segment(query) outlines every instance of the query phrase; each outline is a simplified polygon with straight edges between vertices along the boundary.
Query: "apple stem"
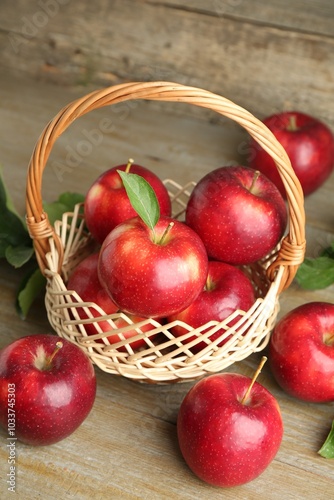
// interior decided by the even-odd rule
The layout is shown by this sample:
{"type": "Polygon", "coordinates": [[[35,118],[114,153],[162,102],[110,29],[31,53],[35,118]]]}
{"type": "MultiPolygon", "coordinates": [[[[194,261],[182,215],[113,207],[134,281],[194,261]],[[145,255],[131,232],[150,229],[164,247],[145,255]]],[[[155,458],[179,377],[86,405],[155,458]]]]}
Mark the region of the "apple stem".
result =
{"type": "Polygon", "coordinates": [[[47,370],[50,366],[55,356],[58,352],[63,346],[63,342],[59,341],[56,344],[55,348],[53,352],[46,360],[45,365],[45,369],[47,370]]]}
{"type": "Polygon", "coordinates": [[[210,291],[214,290],[215,287],[213,282],[211,276],[208,275],[205,285],[205,289],[206,291],[210,291]]]}
{"type": "Polygon", "coordinates": [[[129,173],[130,170],[132,165],[134,162],[134,161],[131,157],[128,161],[125,171],[127,173],[129,173]]]}
{"type": "Polygon", "coordinates": [[[296,115],[293,114],[289,116],[289,122],[287,126],[287,130],[290,131],[294,131],[298,130],[297,122],[296,119],[296,115]]]}
{"type": "Polygon", "coordinates": [[[328,345],[333,345],[334,343],[334,334],[330,333],[330,334],[325,335],[324,340],[325,344],[328,345]]]}
{"type": "Polygon", "coordinates": [[[252,193],[254,187],[256,182],[259,177],[260,173],[260,171],[256,170],[254,173],[253,180],[252,178],[252,183],[249,189],[250,192],[252,193]]]}
{"type": "Polygon", "coordinates": [[[163,245],[163,244],[165,240],[167,235],[171,229],[174,225],[174,223],[172,220],[165,229],[162,235],[162,236],[158,242],[159,245],[163,245]]]}
{"type": "Polygon", "coordinates": [[[267,360],[267,357],[265,356],[264,355],[261,359],[260,363],[255,373],[247,390],[244,396],[241,401],[241,404],[246,404],[246,402],[248,398],[254,384],[262,369],[264,365],[267,360]]]}

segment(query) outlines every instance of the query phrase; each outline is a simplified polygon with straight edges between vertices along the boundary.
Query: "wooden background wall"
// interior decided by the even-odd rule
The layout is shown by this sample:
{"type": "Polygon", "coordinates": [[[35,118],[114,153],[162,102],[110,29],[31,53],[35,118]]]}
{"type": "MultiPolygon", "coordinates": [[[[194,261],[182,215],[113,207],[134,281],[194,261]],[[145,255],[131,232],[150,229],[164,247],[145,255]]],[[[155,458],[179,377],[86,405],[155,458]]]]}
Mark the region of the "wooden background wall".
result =
{"type": "MultiPolygon", "coordinates": [[[[287,108],[298,108],[319,117],[334,127],[334,0],[180,0],[39,0],[35,1],[17,0],[2,0],[0,22],[0,72],[13,72],[19,77],[28,76],[37,80],[71,86],[100,87],[131,80],[168,80],[201,87],[219,93],[245,107],[259,117],[287,108]],[[313,84],[316,73],[318,84],[313,84]]],[[[180,113],[196,113],[195,108],[177,108],[180,113]]]]}

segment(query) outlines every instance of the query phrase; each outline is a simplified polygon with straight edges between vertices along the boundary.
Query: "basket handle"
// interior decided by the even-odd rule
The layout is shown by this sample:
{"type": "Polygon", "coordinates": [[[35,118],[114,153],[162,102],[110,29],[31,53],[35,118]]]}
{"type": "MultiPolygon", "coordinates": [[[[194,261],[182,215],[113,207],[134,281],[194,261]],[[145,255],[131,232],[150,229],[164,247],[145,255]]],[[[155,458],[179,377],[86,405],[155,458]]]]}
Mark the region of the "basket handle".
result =
{"type": "Polygon", "coordinates": [[[288,234],[284,237],[282,244],[274,261],[267,270],[269,279],[273,280],[279,267],[284,266],[279,291],[288,288],[305,256],[305,224],[304,199],[301,186],[293,170],[287,153],[269,129],[249,112],[226,98],[208,91],[171,82],[135,82],[122,84],[95,91],[68,104],[50,121],[40,136],[36,144],[28,167],[26,193],[26,220],[29,233],[33,241],[37,259],[42,273],[46,266],[46,254],[50,251],[49,238],[52,237],[59,255],[59,272],[61,268],[63,257],[63,246],[48,219],[47,214],[43,211],[42,198],[42,175],[52,148],[56,140],[70,125],[74,120],[95,109],[129,100],[141,99],[178,102],[183,102],[210,109],[233,120],[243,127],[273,159],[280,174],[286,190],[288,209],[290,218],[288,234]]]}

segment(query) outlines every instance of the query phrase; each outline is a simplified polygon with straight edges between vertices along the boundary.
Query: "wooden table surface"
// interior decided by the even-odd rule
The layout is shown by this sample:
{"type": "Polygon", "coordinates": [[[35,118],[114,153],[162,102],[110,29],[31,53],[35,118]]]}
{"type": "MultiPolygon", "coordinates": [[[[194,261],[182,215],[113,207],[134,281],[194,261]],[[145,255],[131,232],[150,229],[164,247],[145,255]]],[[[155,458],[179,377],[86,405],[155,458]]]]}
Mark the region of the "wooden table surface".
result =
{"type": "MultiPolygon", "coordinates": [[[[20,499],[147,499],[275,499],[334,499],[334,462],[321,457],[316,453],[329,431],[334,414],[333,404],[308,404],[300,402],[284,394],[274,381],[266,365],[258,380],[277,397],[281,408],[285,429],[282,445],[274,461],[260,477],[244,486],[226,490],[210,487],[195,477],[185,464],[179,452],[176,435],[176,417],[181,400],[192,385],[188,383],[164,386],[141,384],[96,370],[98,383],[96,400],[93,410],[78,430],[68,438],[52,446],[36,448],[17,443],[17,494],[20,499]]],[[[244,132],[233,123],[226,121],[215,123],[195,118],[179,117],[169,113],[167,103],[163,114],[145,102],[137,102],[118,113],[104,109],[86,116],[60,139],[52,154],[43,178],[43,198],[51,202],[63,191],[85,192],[96,176],[110,166],[124,162],[130,157],[156,171],[162,178],[171,177],[181,183],[191,179],[195,181],[211,169],[241,160],[236,152],[246,139],[244,132]],[[58,168],[59,163],[75,144],[84,139],[84,131],[95,130],[106,115],[116,124],[114,133],[103,135],[103,142],[62,175],[58,168]]],[[[58,87],[9,76],[2,76],[0,88],[0,127],[1,135],[0,158],[5,180],[18,210],[23,214],[26,170],[30,155],[41,130],[62,106],[85,93],[87,89],[58,87]]],[[[0,265],[0,347],[29,334],[50,332],[42,296],[34,305],[27,319],[23,322],[16,313],[14,305],[16,291],[21,274],[1,260],[0,265]]],[[[308,255],[313,256],[334,237],[333,204],[334,175],[324,186],[306,200],[308,255]]],[[[281,315],[300,304],[315,300],[333,301],[333,287],[317,292],[305,292],[293,284],[281,297],[281,315]]],[[[8,471],[7,452],[4,439],[0,449],[0,498],[13,498],[7,490],[6,477],[8,471]]],[[[227,369],[251,376],[258,363],[260,354],[253,354],[247,359],[227,369]]]]}

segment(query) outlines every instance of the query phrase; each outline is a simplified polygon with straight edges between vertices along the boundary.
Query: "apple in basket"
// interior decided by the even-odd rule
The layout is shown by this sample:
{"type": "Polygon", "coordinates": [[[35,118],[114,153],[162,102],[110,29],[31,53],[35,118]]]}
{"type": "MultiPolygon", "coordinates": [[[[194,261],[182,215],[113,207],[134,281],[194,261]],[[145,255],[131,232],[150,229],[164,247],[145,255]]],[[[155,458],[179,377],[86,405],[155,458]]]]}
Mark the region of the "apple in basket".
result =
{"type": "Polygon", "coordinates": [[[204,481],[212,485],[222,487],[231,487],[241,485],[258,477],[269,465],[277,454],[281,444],[283,433],[283,425],[280,409],[277,401],[269,391],[255,380],[266,358],[263,358],[261,363],[252,380],[244,375],[225,372],[220,374],[211,375],[197,382],[189,391],[181,403],[177,419],[177,433],[180,449],[185,461],[194,474],[204,481]]]}
{"type": "MultiPolygon", "coordinates": [[[[326,180],[334,169],[334,137],[330,129],[321,121],[309,115],[296,111],[285,111],[267,117],[262,121],[269,128],[286,151],[289,157],[294,171],[301,184],[305,196],[310,194],[319,188],[326,180]]],[[[286,197],[285,189],[273,159],[255,140],[251,140],[251,144],[249,160],[249,166],[261,171],[276,184],[284,197],[286,197]]]]}
{"type": "Polygon", "coordinates": [[[164,317],[183,309],[192,303],[202,290],[206,280],[208,261],[204,246],[198,235],[183,223],[168,217],[161,217],[152,230],[137,216],[117,226],[106,238],[101,248],[98,269],[100,280],[112,299],[121,310],[135,315],[154,318],[164,317]]]}
{"type": "Polygon", "coordinates": [[[116,166],[108,170],[99,176],[88,190],[85,198],[84,209],[84,213],[86,224],[93,237],[101,244],[109,232],[120,223],[132,217],[136,216],[136,211],[132,206],[121,178],[118,171],[129,171],[142,177],[151,185],[157,197],[161,214],[167,216],[171,216],[171,201],[167,190],[163,183],[158,176],[145,167],[139,165],[133,164],[133,160],[130,159],[127,165],[116,166]]]}
{"type": "Polygon", "coordinates": [[[134,205],[139,204],[138,211],[139,215],[120,224],[108,234],[101,247],[98,268],[100,282],[117,306],[123,311],[140,316],[154,318],[167,316],[185,308],[197,297],[203,288],[207,277],[208,259],[204,245],[199,236],[185,224],[172,218],[160,215],[157,199],[150,185],[141,177],[135,174],[120,172],[130,198],[134,205]],[[133,194],[139,192],[141,196],[133,197],[133,194]]]}
{"type": "MultiPolygon", "coordinates": [[[[236,311],[241,310],[247,312],[249,308],[253,305],[255,298],[254,288],[250,279],[245,275],[243,271],[236,267],[222,262],[214,261],[209,261],[208,273],[204,289],[189,307],[182,311],[168,318],[168,322],[172,322],[178,320],[186,323],[192,327],[196,328],[201,326],[212,320],[222,321],[236,311]]],[[[181,336],[189,331],[180,325],[178,325],[172,328],[173,335],[181,336]]],[[[191,347],[192,352],[197,352],[207,346],[206,341],[202,341],[191,347]]],[[[210,341],[214,341],[220,336],[224,334],[225,330],[221,328],[214,333],[209,337],[210,341]]],[[[187,337],[183,342],[188,343],[195,340],[196,336],[187,337]]],[[[229,326],[231,326],[242,317],[238,314],[235,319],[229,322],[229,326]]],[[[217,346],[223,345],[227,339],[223,339],[217,346]]],[[[202,333],[210,329],[205,330],[202,333]]]]}
{"type": "MultiPolygon", "coordinates": [[[[108,315],[117,313],[119,309],[109,296],[101,284],[98,277],[98,265],[99,253],[95,252],[84,259],[78,264],[70,276],[67,285],[68,290],[75,291],[83,302],[92,302],[98,306],[108,315]]],[[[151,330],[155,327],[152,323],[148,323],[141,326],[140,331],[136,330],[135,324],[145,320],[144,318],[129,316],[129,323],[120,315],[112,320],[115,329],[126,327],[133,322],[135,326],[121,334],[126,339],[136,336],[141,332],[147,332],[151,330]]],[[[118,342],[122,339],[119,334],[112,334],[113,326],[106,320],[99,320],[101,314],[94,308],[90,306],[90,311],[93,317],[96,318],[99,326],[103,332],[110,332],[108,339],[109,343],[113,344],[118,342]]],[[[92,319],[92,323],[85,323],[84,327],[88,335],[95,335],[99,333],[92,319]]],[[[144,338],[133,341],[129,344],[133,350],[138,350],[146,345],[145,339],[144,338]]],[[[82,307],[77,307],[76,310],[80,319],[87,319],[88,315],[82,307]]],[[[117,350],[124,351],[125,347],[120,346],[117,350]]],[[[150,336],[151,340],[154,336],[150,336]]],[[[97,341],[104,342],[98,339],[97,341]]]]}
{"type": "Polygon", "coordinates": [[[32,446],[47,445],[55,443],[65,438],[75,431],[87,417],[94,404],[96,392],[96,381],[94,368],[88,356],[77,346],[66,340],[50,334],[39,334],[24,337],[9,344],[0,351],[0,424],[9,434],[8,438],[17,439],[32,446]]]}
{"type": "Polygon", "coordinates": [[[286,314],[276,325],[270,339],[268,357],[272,373],[280,386],[289,394],[301,400],[317,403],[330,402],[334,401],[334,304],[323,302],[309,302],[297,307],[286,314]]]}
{"type": "Polygon", "coordinates": [[[204,243],[210,258],[236,265],[253,263],[264,257],[272,251],[280,241],[285,231],[287,223],[287,212],[284,199],[276,187],[267,177],[251,168],[242,166],[229,166],[216,169],[204,176],[195,187],[188,201],[186,212],[186,223],[198,233],[204,243]]]}

